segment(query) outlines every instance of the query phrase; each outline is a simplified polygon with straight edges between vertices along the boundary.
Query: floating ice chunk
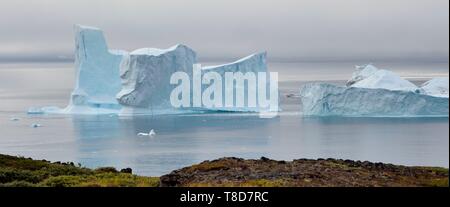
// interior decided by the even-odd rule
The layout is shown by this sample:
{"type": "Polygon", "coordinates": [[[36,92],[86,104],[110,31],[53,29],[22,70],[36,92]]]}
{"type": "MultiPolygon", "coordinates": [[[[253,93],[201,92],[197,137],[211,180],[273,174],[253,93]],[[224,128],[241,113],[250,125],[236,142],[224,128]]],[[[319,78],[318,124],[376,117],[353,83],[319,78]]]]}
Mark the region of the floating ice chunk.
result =
{"type": "Polygon", "coordinates": [[[378,69],[374,66],[370,64],[363,66],[357,66],[356,70],[353,74],[351,79],[347,82],[347,86],[362,88],[385,89],[391,90],[410,91],[414,91],[418,92],[418,87],[414,84],[409,81],[402,78],[396,74],[391,71],[386,70],[382,69],[378,69]]]}
{"type": "Polygon", "coordinates": [[[37,114],[54,113],[59,113],[63,110],[61,108],[54,106],[49,106],[45,107],[30,107],[27,112],[27,113],[31,115],[33,114],[37,114]]]}
{"type": "Polygon", "coordinates": [[[374,89],[350,87],[344,87],[321,83],[311,83],[303,86],[300,90],[300,95],[302,103],[302,110],[304,115],[309,116],[362,116],[387,117],[394,116],[408,117],[417,116],[448,116],[449,110],[449,105],[448,98],[443,98],[425,95],[407,91],[396,91],[384,89],[374,89]]]}
{"type": "Polygon", "coordinates": [[[170,93],[177,86],[170,84],[170,78],[173,73],[180,71],[192,76],[193,64],[197,62],[195,52],[187,46],[179,44],[165,50],[152,48],[146,48],[135,50],[125,57],[121,64],[120,71],[120,77],[122,81],[122,89],[116,96],[119,103],[125,107],[120,114],[155,114],[159,112],[166,113],[171,113],[172,110],[178,110],[173,108],[170,102],[170,93]]]}
{"type": "Polygon", "coordinates": [[[151,129],[150,133],[149,131],[149,136],[153,137],[154,136],[156,135],[156,131],[155,133],[154,129],[151,129]]]}
{"type": "Polygon", "coordinates": [[[34,123],[30,125],[32,126],[30,127],[35,128],[42,127],[42,125],[38,123],[34,123]]]}
{"type": "Polygon", "coordinates": [[[155,133],[154,129],[152,129],[147,133],[141,133],[143,132],[136,134],[139,136],[148,136],[152,137],[156,135],[156,131],[155,133]]]}
{"type": "Polygon", "coordinates": [[[29,114],[42,114],[45,112],[41,109],[43,108],[37,107],[30,107],[27,112],[29,114]]]}
{"type": "Polygon", "coordinates": [[[440,77],[438,78],[434,78],[430,80],[423,84],[422,84],[421,88],[423,91],[423,93],[432,96],[440,97],[444,97],[448,98],[449,96],[449,78],[447,77],[440,77]]]}

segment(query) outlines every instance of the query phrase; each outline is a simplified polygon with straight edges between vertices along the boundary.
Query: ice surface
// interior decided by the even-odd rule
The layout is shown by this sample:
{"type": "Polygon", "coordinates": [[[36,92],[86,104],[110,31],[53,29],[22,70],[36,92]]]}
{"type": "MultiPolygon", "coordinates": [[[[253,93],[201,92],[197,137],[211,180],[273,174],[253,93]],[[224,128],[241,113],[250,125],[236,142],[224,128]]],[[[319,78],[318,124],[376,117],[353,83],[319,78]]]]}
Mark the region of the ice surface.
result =
{"type": "Polygon", "coordinates": [[[75,42],[76,46],[75,53],[76,83],[75,88],[71,95],[71,100],[69,106],[63,111],[67,113],[109,113],[114,110],[118,110],[121,108],[114,96],[121,90],[121,84],[119,76],[119,68],[122,57],[128,52],[117,50],[109,50],[106,43],[103,33],[100,29],[79,25],[75,25],[75,42]]]}
{"type": "Polygon", "coordinates": [[[373,74],[377,71],[378,71],[378,68],[377,68],[371,64],[368,64],[360,66],[355,66],[356,70],[353,72],[352,77],[347,83],[347,86],[350,86],[357,82],[362,80],[365,79],[373,74]]]}
{"type": "MultiPolygon", "coordinates": [[[[256,75],[256,79],[258,72],[267,72],[266,56],[266,52],[259,53],[253,54],[231,63],[214,66],[207,66],[202,68],[202,74],[213,71],[221,75],[221,77],[225,77],[225,72],[240,72],[245,75],[245,73],[249,72],[256,75]]],[[[239,107],[235,106],[233,107],[227,107],[224,98],[222,101],[222,107],[205,107],[206,109],[211,110],[229,111],[252,112],[258,112],[270,109],[263,108],[258,105],[255,107],[249,107],[247,100],[243,107],[239,107]]],[[[249,92],[257,94],[257,88],[254,90],[246,85],[245,84],[244,93],[244,97],[246,100],[249,96],[249,92]]],[[[266,75],[266,90],[268,91],[270,86],[269,79],[266,75]]],[[[222,84],[222,93],[225,97],[225,84],[222,84]]],[[[234,87],[236,95],[236,91],[241,88],[234,87]]],[[[203,91],[208,85],[203,85],[203,91]]],[[[225,83],[225,79],[221,81],[225,83]]],[[[278,94],[270,94],[274,95],[278,96],[278,94]]]]}
{"type": "Polygon", "coordinates": [[[197,62],[195,52],[187,46],[179,44],[164,50],[152,48],[145,48],[136,50],[125,56],[120,67],[120,76],[122,83],[122,89],[116,96],[119,103],[124,106],[120,114],[158,114],[171,113],[178,110],[170,104],[170,94],[176,86],[170,84],[170,78],[173,73],[180,71],[187,73],[192,78],[193,64],[197,62]]]}
{"type": "Polygon", "coordinates": [[[449,77],[440,77],[438,78],[434,78],[428,81],[421,86],[423,93],[429,95],[439,97],[444,97],[448,98],[449,96],[449,77]]]}
{"type": "Polygon", "coordinates": [[[347,86],[362,88],[373,88],[393,90],[410,91],[417,91],[418,87],[414,84],[409,81],[402,78],[398,75],[391,71],[382,69],[379,69],[369,63],[368,65],[362,66],[356,66],[356,70],[353,74],[351,79],[347,82],[347,86]]]}
{"type": "Polygon", "coordinates": [[[300,95],[302,103],[303,114],[307,116],[353,116],[394,117],[429,116],[448,116],[449,103],[447,98],[443,98],[426,95],[408,91],[398,91],[383,89],[374,89],[336,86],[324,83],[311,83],[303,86],[300,90],[300,95]]]}

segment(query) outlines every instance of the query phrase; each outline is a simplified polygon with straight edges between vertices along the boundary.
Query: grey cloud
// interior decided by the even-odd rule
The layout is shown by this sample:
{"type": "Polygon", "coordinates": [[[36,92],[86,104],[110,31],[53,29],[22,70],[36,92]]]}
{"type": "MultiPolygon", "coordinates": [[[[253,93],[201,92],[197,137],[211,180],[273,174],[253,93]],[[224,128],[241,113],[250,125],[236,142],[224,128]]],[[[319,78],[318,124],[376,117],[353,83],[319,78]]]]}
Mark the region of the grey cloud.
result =
{"type": "Polygon", "coordinates": [[[77,23],[99,27],[104,30],[111,48],[131,50],[141,47],[155,47],[166,48],[178,43],[184,43],[195,49],[199,54],[200,59],[234,58],[265,49],[273,59],[286,60],[359,59],[418,59],[448,61],[449,29],[449,2],[445,0],[345,0],[291,0],[271,1],[257,0],[239,1],[235,0],[219,1],[198,0],[188,1],[168,1],[158,0],[146,1],[68,0],[64,1],[54,0],[12,0],[2,2],[0,9],[0,59],[17,58],[49,58],[61,56],[71,56],[73,42],[72,25],[77,23]]]}

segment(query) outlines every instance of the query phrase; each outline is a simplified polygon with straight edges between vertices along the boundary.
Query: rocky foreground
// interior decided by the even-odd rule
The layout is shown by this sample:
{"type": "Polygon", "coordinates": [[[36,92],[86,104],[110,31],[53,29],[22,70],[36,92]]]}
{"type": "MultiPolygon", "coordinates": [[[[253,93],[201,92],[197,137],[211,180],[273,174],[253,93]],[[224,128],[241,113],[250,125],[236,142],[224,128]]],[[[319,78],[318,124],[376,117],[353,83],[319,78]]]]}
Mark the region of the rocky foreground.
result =
{"type": "Polygon", "coordinates": [[[390,186],[433,186],[448,187],[448,169],[429,167],[408,167],[389,164],[365,162],[347,160],[325,159],[312,160],[308,159],[302,159],[294,160],[289,162],[272,160],[262,157],[261,159],[255,160],[248,160],[237,158],[226,158],[210,161],[205,161],[199,164],[173,171],[172,173],[160,177],[160,186],[263,186],[267,187],[276,186],[291,187],[333,186],[362,187],[390,186]]]}
{"type": "Polygon", "coordinates": [[[172,173],[159,177],[150,177],[133,175],[130,167],[120,170],[110,167],[103,167],[95,169],[84,168],[73,163],[50,162],[45,160],[33,160],[29,158],[18,157],[0,154],[0,187],[141,187],[194,186],[229,186],[282,187],[293,186],[297,187],[310,186],[362,186],[366,187],[379,186],[430,186],[448,187],[448,169],[431,167],[408,167],[388,164],[354,161],[349,160],[323,159],[315,160],[301,159],[288,162],[271,160],[263,157],[257,160],[248,160],[237,158],[223,158],[211,161],[205,161],[199,164],[173,171],[172,173]]]}

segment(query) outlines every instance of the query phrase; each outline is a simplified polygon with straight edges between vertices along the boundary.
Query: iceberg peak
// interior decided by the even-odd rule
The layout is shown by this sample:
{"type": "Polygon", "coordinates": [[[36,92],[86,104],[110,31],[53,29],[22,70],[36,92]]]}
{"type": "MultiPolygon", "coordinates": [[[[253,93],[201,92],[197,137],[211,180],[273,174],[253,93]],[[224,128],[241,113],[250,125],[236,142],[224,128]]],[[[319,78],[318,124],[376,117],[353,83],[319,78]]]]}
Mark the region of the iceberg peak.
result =
{"type": "Polygon", "coordinates": [[[440,97],[444,97],[448,98],[449,96],[449,77],[437,77],[439,78],[434,78],[422,84],[421,89],[422,89],[424,94],[432,96],[440,97]]]}
{"type": "Polygon", "coordinates": [[[351,79],[345,84],[350,87],[364,88],[381,89],[418,92],[418,87],[411,82],[402,78],[398,75],[391,71],[383,69],[379,69],[371,64],[369,64],[362,66],[356,66],[356,70],[353,74],[351,79]]]}
{"type": "Polygon", "coordinates": [[[166,53],[177,50],[179,48],[189,48],[189,47],[182,44],[178,44],[166,49],[154,48],[143,48],[137,49],[131,52],[130,51],[130,55],[142,55],[155,56],[159,56],[166,53]]]}

